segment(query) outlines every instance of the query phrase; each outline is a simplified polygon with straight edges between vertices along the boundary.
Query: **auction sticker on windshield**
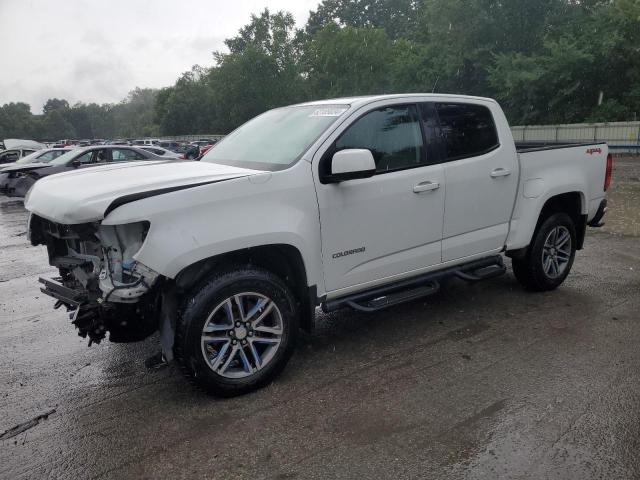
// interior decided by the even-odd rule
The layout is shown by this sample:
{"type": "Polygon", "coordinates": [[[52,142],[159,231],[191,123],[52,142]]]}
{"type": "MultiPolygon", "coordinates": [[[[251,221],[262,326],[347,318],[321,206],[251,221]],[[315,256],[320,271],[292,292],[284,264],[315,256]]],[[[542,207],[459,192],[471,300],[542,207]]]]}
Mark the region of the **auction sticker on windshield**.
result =
{"type": "Polygon", "coordinates": [[[348,107],[327,107],[323,108],[319,108],[312,112],[308,117],[336,117],[340,115],[346,111],[348,107]]]}

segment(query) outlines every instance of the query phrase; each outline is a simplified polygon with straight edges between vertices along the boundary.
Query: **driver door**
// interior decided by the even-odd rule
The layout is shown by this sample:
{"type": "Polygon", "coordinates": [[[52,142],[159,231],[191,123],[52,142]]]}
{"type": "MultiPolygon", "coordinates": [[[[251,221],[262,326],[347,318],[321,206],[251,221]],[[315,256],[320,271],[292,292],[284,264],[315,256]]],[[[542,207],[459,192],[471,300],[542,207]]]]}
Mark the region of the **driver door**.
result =
{"type": "Polygon", "coordinates": [[[443,167],[425,148],[425,134],[429,135],[431,126],[422,124],[417,104],[387,106],[371,110],[358,118],[340,134],[319,162],[316,186],[320,213],[322,248],[326,291],[336,295],[414,275],[420,271],[441,263],[441,257],[445,180],[443,167]],[[371,150],[376,164],[376,174],[370,178],[323,184],[323,172],[330,172],[331,158],[336,151],[355,148],[371,150]]]}

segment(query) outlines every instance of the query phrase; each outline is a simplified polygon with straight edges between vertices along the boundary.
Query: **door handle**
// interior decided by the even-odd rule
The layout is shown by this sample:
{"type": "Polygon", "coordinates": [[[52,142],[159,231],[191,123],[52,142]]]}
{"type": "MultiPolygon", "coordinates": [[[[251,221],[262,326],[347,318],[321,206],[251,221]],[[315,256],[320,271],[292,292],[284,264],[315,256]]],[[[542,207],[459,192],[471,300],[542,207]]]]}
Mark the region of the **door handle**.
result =
{"type": "Polygon", "coordinates": [[[490,174],[491,178],[496,178],[500,177],[509,176],[511,173],[511,171],[503,168],[495,168],[490,174]]]}
{"type": "Polygon", "coordinates": [[[425,192],[433,191],[439,188],[440,188],[440,184],[436,182],[426,181],[418,184],[413,187],[413,192],[417,194],[425,192]]]}

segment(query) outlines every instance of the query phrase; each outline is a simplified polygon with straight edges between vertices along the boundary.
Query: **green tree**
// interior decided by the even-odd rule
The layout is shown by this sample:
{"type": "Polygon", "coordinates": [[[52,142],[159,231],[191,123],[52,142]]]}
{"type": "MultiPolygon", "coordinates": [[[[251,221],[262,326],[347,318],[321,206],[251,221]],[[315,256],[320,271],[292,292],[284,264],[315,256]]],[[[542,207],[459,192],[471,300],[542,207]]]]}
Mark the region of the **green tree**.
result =
{"type": "Polygon", "coordinates": [[[198,66],[194,66],[192,70],[183,74],[174,86],[163,89],[158,93],[155,109],[155,117],[159,125],[161,133],[175,135],[207,132],[209,129],[207,124],[209,119],[211,104],[210,99],[211,93],[204,78],[206,71],[198,66]]]}
{"type": "Polygon", "coordinates": [[[66,99],[50,98],[43,107],[43,115],[33,115],[26,104],[10,103],[0,107],[0,137],[80,136],[85,137],[133,137],[159,134],[224,133],[269,108],[316,98],[413,91],[473,94],[498,98],[512,123],[540,123],[623,120],[636,118],[640,113],[640,8],[639,0],[379,0],[322,0],[302,30],[296,29],[291,13],[262,11],[225,42],[228,52],[214,52],[214,64],[209,67],[194,66],[169,87],[159,90],[136,88],[121,103],[101,105],[78,103],[70,107],[66,99]]]}
{"type": "Polygon", "coordinates": [[[30,138],[37,135],[37,129],[34,121],[34,117],[28,104],[20,102],[16,103],[11,102],[0,107],[0,140],[7,138],[30,138]]]}
{"type": "Polygon", "coordinates": [[[334,23],[329,23],[313,37],[306,47],[305,64],[308,76],[309,88],[315,97],[347,96],[384,93],[392,90],[392,61],[394,49],[392,40],[388,37],[383,29],[369,28],[341,27],[334,23]]]}
{"type": "Polygon", "coordinates": [[[54,141],[59,139],[76,138],[76,133],[73,127],[65,118],[62,112],[55,109],[38,118],[38,131],[39,129],[38,139],[43,140],[54,141]]]}
{"type": "Polygon", "coordinates": [[[370,27],[383,29],[390,38],[402,38],[414,40],[420,36],[419,29],[420,29],[419,20],[423,2],[418,0],[324,0],[319,5],[316,11],[311,12],[306,28],[306,33],[312,37],[330,23],[335,23],[342,26],[350,26],[360,28],[366,28],[370,27]]]}
{"type": "Polygon", "coordinates": [[[65,110],[69,109],[69,105],[68,100],[55,98],[52,98],[47,100],[47,101],[43,107],[43,113],[46,114],[51,112],[55,110],[65,110]]]}
{"type": "Polygon", "coordinates": [[[118,104],[114,105],[110,110],[113,120],[115,128],[114,134],[119,137],[151,136],[158,134],[158,126],[154,123],[155,113],[155,101],[157,90],[146,88],[136,88],[128,94],[127,98],[118,104]]]}

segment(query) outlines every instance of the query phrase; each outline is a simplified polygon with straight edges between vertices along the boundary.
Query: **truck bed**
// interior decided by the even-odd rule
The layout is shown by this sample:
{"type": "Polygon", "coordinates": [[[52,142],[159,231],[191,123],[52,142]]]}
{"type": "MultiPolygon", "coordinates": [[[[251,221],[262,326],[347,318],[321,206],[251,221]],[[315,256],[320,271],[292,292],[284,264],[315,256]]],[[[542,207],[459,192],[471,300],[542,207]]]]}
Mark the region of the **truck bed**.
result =
{"type": "Polygon", "coordinates": [[[579,194],[582,215],[586,215],[589,221],[594,217],[605,195],[604,182],[607,165],[608,148],[606,143],[566,143],[529,142],[516,144],[520,167],[520,176],[518,192],[512,218],[511,228],[507,242],[508,249],[515,249],[525,247],[531,239],[541,210],[547,199],[556,195],[572,192],[579,194]]]}
{"type": "Polygon", "coordinates": [[[518,153],[524,153],[548,150],[560,149],[578,147],[584,147],[598,145],[606,145],[606,142],[561,142],[539,141],[530,141],[526,142],[515,142],[516,149],[518,153]]]}

